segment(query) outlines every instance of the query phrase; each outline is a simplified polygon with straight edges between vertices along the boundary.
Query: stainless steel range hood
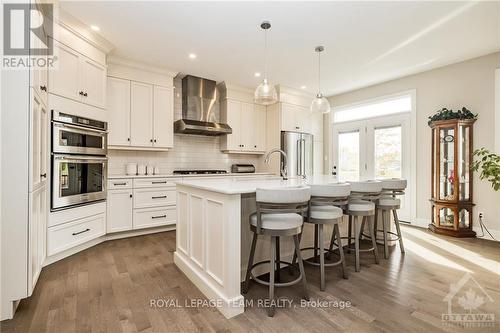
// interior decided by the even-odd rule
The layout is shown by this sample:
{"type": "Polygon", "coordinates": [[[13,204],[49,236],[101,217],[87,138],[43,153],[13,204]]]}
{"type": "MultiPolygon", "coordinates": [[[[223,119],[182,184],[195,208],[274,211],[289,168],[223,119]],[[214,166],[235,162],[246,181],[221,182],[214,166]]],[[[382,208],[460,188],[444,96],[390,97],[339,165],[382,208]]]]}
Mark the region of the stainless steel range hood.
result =
{"type": "Polygon", "coordinates": [[[215,81],[188,75],[182,79],[182,119],[175,121],[174,126],[174,133],[215,136],[220,135],[231,134],[232,130],[230,126],[219,122],[218,116],[214,110],[214,106],[217,102],[218,98],[218,93],[215,81]]]}

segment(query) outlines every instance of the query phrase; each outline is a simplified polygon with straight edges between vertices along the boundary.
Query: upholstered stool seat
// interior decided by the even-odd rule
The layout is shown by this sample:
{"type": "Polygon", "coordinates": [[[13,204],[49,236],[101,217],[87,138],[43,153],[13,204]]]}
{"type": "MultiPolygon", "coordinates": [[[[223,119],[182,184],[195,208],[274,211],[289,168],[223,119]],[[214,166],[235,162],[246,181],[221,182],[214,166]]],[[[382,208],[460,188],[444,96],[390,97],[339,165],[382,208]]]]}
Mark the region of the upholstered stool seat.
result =
{"type": "Polygon", "coordinates": [[[319,206],[311,206],[310,209],[310,218],[314,219],[327,220],[331,223],[338,223],[337,219],[341,218],[343,215],[343,211],[340,207],[332,206],[321,205],[319,206]]]}
{"type": "Polygon", "coordinates": [[[366,200],[356,199],[354,200],[349,201],[348,206],[348,211],[352,212],[365,213],[361,215],[365,215],[363,216],[373,215],[369,212],[374,212],[376,206],[375,203],[366,200]]]}
{"type": "MultiPolygon", "coordinates": [[[[262,229],[275,230],[282,230],[298,228],[303,225],[303,216],[295,213],[276,214],[262,214],[261,221],[262,222],[261,227],[262,229]]],[[[250,217],[250,224],[255,227],[257,227],[257,213],[253,213],[250,217]]]]}
{"type": "Polygon", "coordinates": [[[401,200],[399,199],[388,196],[382,196],[378,201],[378,206],[394,206],[399,208],[399,207],[401,204],[401,200]]]}

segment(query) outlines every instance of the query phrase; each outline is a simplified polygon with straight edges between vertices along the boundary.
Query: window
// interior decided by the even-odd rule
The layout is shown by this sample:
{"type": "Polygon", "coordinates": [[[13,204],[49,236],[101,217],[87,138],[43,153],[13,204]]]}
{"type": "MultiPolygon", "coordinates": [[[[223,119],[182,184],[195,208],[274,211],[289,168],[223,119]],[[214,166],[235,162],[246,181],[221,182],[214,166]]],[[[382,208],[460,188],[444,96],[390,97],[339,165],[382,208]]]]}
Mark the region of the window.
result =
{"type": "Polygon", "coordinates": [[[412,96],[408,94],[384,100],[350,107],[344,107],[337,110],[334,109],[333,123],[338,123],[371,118],[388,115],[406,112],[410,112],[412,108],[412,96]]]}

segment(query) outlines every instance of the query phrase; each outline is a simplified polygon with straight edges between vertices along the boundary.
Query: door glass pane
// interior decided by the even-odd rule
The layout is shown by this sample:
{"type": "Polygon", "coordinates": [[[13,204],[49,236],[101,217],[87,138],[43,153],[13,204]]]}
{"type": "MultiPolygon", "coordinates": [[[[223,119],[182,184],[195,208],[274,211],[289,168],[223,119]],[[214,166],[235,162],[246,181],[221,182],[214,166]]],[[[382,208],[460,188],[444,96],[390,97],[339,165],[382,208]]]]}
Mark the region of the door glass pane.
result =
{"type": "Polygon", "coordinates": [[[448,128],[442,128],[439,130],[440,140],[440,181],[440,188],[439,199],[444,200],[454,200],[454,189],[455,177],[454,162],[455,158],[454,153],[454,146],[455,134],[454,127],[450,127],[448,128]]]}
{"type": "Polygon", "coordinates": [[[401,126],[396,126],[394,127],[377,128],[374,130],[375,174],[376,178],[402,178],[402,139],[401,126]]]}
{"type": "Polygon", "coordinates": [[[338,138],[338,177],[340,181],[345,181],[350,180],[355,181],[359,180],[359,176],[360,172],[359,167],[359,160],[360,156],[359,145],[359,131],[354,131],[356,132],[339,133],[338,138]]]}
{"type": "Polygon", "coordinates": [[[459,133],[458,152],[459,184],[459,200],[468,200],[470,196],[469,191],[469,177],[470,179],[469,170],[470,172],[469,157],[470,153],[469,148],[469,126],[459,125],[459,133]]]}

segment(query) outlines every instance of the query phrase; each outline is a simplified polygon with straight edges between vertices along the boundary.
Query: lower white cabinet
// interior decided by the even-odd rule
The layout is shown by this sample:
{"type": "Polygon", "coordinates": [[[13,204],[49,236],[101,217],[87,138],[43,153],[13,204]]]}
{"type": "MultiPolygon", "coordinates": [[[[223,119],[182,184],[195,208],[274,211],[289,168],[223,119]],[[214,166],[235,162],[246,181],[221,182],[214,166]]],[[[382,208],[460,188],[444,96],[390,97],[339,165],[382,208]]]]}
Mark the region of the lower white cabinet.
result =
{"type": "Polygon", "coordinates": [[[46,241],[47,219],[47,186],[43,186],[30,193],[29,203],[30,207],[29,216],[29,231],[28,235],[29,239],[28,250],[28,296],[31,296],[42,268],[46,255],[46,241]]]}
{"type": "Polygon", "coordinates": [[[176,223],[176,193],[174,181],[179,179],[155,178],[137,178],[132,181],[129,179],[113,179],[108,181],[107,212],[107,232],[110,233],[161,226],[172,225],[176,223]]]}
{"type": "Polygon", "coordinates": [[[133,197],[133,193],[132,189],[116,189],[108,191],[107,200],[107,231],[108,233],[124,231],[132,229],[132,217],[133,197]]]}
{"type": "Polygon", "coordinates": [[[96,215],[80,219],[48,228],[47,241],[47,252],[48,256],[55,254],[76,246],[82,244],[106,234],[106,216],[104,212],[96,215]]]}
{"type": "Polygon", "coordinates": [[[154,208],[146,209],[135,209],[133,215],[133,229],[140,229],[144,228],[160,226],[171,225],[176,223],[176,206],[169,206],[167,207],[154,208]]]}

